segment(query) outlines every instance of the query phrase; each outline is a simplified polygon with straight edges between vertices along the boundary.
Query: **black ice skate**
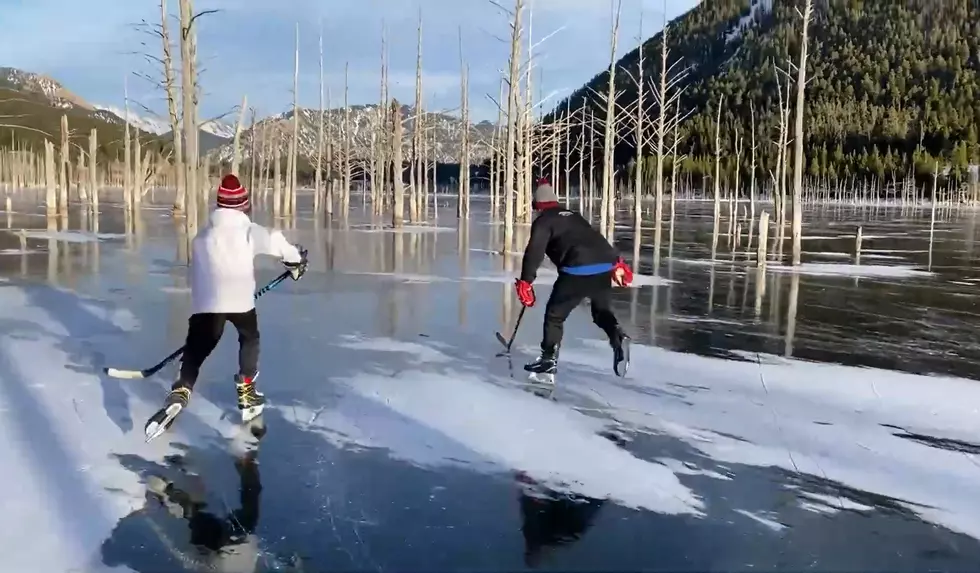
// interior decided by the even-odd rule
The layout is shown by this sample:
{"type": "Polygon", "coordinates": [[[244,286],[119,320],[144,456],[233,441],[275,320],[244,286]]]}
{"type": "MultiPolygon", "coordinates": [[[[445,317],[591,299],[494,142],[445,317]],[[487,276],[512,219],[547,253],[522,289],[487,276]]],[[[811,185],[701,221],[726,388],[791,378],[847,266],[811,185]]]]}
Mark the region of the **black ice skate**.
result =
{"type": "Polygon", "coordinates": [[[258,375],[251,377],[245,377],[240,374],[235,376],[238,401],[238,407],[241,413],[243,423],[247,423],[259,416],[263,412],[266,401],[264,395],[256,390],[255,385],[255,381],[258,375]]]}
{"type": "Polygon", "coordinates": [[[148,420],[145,426],[146,443],[158,437],[170,428],[177,416],[187,405],[191,396],[191,389],[184,387],[179,387],[170,391],[165,401],[164,407],[159,410],[152,416],[148,420]]]}
{"type": "Polygon", "coordinates": [[[557,358],[556,354],[553,350],[552,352],[542,352],[538,359],[524,366],[524,369],[529,372],[528,380],[535,383],[551,385],[555,385],[555,376],[557,372],[557,358]]]}
{"type": "Polygon", "coordinates": [[[625,377],[629,368],[629,346],[630,338],[618,327],[615,333],[610,339],[610,344],[613,350],[614,356],[614,361],[613,368],[616,375],[621,377],[625,377]]]}

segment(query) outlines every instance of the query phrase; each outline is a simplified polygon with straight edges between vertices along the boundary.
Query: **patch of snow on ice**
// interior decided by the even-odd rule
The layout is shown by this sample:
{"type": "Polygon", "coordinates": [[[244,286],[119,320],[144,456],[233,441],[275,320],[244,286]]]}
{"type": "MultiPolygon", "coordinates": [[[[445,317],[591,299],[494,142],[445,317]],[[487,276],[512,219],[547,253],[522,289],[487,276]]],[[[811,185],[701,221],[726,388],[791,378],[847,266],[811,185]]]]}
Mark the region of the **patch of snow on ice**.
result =
{"type": "Polygon", "coordinates": [[[863,512],[869,512],[874,511],[874,507],[859,503],[843,497],[835,497],[824,494],[820,494],[811,492],[798,492],[801,496],[808,499],[810,503],[815,503],[834,510],[839,511],[847,510],[863,512]]]}
{"type": "Polygon", "coordinates": [[[343,274],[363,276],[370,276],[388,278],[392,280],[414,283],[458,282],[458,280],[448,277],[443,277],[435,275],[424,275],[409,273],[375,272],[365,271],[342,271],[343,274]]]}
{"type": "Polygon", "coordinates": [[[379,227],[351,228],[351,231],[367,233],[386,233],[409,234],[425,233],[448,232],[455,232],[458,230],[454,227],[446,227],[423,225],[406,225],[398,228],[390,227],[379,227]]]}
{"type": "MultiPolygon", "coordinates": [[[[416,435],[435,434],[443,439],[428,445],[436,453],[446,439],[464,447],[497,467],[526,473],[536,481],[550,488],[600,499],[611,498],[623,505],[668,514],[702,515],[703,503],[664,465],[638,459],[597,433],[601,428],[601,421],[532,395],[517,388],[496,386],[469,374],[446,375],[421,371],[402,371],[392,376],[359,374],[341,381],[350,390],[417,424],[416,435]]],[[[392,449],[393,455],[405,455],[386,439],[381,445],[392,449]]],[[[452,456],[446,455],[444,463],[452,462],[452,456]]]]}
{"type": "Polygon", "coordinates": [[[419,363],[444,363],[452,360],[449,356],[427,345],[388,338],[364,338],[353,335],[343,336],[346,341],[337,344],[341,347],[356,350],[364,350],[378,352],[391,352],[408,354],[416,358],[419,363]]]}
{"type": "Polygon", "coordinates": [[[59,231],[37,230],[5,230],[8,232],[20,236],[22,235],[27,238],[53,240],[69,243],[89,243],[96,242],[100,240],[125,238],[123,234],[100,233],[96,234],[79,231],[59,231]]]}
{"type": "Polygon", "coordinates": [[[633,281],[630,285],[630,288],[638,288],[642,286],[664,286],[678,282],[676,281],[664,278],[658,276],[638,274],[634,274],[633,281]]]}
{"type": "Polygon", "coordinates": [[[885,260],[906,260],[906,258],[901,256],[878,254],[866,254],[863,250],[861,255],[862,259],[885,260]]]}
{"type": "Polygon", "coordinates": [[[796,486],[806,509],[819,512],[847,510],[869,511],[867,495],[849,499],[841,484],[849,488],[891,498],[925,520],[980,539],[980,486],[977,467],[968,455],[902,438],[896,426],[918,434],[976,443],[980,430],[975,404],[980,403],[980,388],[974,381],[949,377],[925,376],[788,359],[743,362],[678,353],[636,344],[632,345],[630,378],[614,381],[608,371],[608,343],[590,339],[583,345],[569,344],[562,349],[562,389],[593,401],[600,394],[616,421],[633,431],[675,437],[717,462],[733,466],[734,480],[740,479],[737,464],[763,468],[775,466],[791,474],[808,475],[816,487],[796,486]]]}
{"type": "Polygon", "coordinates": [[[788,527],[783,524],[770,517],[766,517],[762,515],[741,509],[736,509],[735,512],[752,520],[777,533],[786,529],[788,527]]]}
{"type": "Polygon", "coordinates": [[[832,258],[848,258],[854,255],[848,253],[838,252],[808,252],[804,251],[803,253],[804,255],[817,256],[832,258]]]}
{"type": "Polygon", "coordinates": [[[33,254],[41,252],[39,251],[29,249],[0,249],[0,255],[18,255],[33,254]]]}
{"type": "Polygon", "coordinates": [[[777,265],[771,264],[767,268],[774,272],[797,273],[804,275],[829,276],[872,277],[903,278],[924,277],[932,277],[935,273],[917,269],[909,266],[839,264],[829,263],[804,263],[798,266],[777,265]]]}
{"type": "Polygon", "coordinates": [[[740,322],[732,320],[704,317],[688,316],[674,315],[667,317],[667,320],[672,322],[687,323],[699,323],[724,325],[741,326],[740,322]]]}

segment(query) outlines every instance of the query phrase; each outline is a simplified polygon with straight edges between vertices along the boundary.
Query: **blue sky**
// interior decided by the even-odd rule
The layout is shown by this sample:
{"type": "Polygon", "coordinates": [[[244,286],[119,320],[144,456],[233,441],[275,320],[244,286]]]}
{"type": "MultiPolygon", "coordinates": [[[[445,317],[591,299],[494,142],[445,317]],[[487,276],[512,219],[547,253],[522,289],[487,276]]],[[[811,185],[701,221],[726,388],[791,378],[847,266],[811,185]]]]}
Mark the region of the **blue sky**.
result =
{"type": "MultiPolygon", "coordinates": [[[[500,70],[506,66],[508,17],[486,0],[196,0],[195,10],[221,10],[198,20],[199,59],[202,69],[202,117],[213,117],[231,111],[245,94],[261,116],[284,111],[291,105],[295,24],[300,23],[300,106],[318,105],[318,35],[323,25],[325,74],[336,107],[342,100],[344,64],[350,63],[350,103],[372,103],[378,100],[381,22],[388,26],[392,95],[409,104],[414,98],[416,23],[420,9],[423,17],[423,55],[425,102],[430,109],[456,109],[459,101],[459,34],[462,30],[464,56],[470,67],[471,106],[478,119],[494,119],[495,107],[484,95],[498,93],[500,70]]],[[[4,32],[0,45],[0,64],[50,75],[89,102],[121,106],[125,75],[134,71],[159,75],[139,52],[160,56],[160,40],[138,31],[136,24],[143,20],[159,22],[159,0],[0,0],[4,32]]],[[[558,98],[585,82],[609,64],[610,0],[533,0],[533,37],[538,40],[555,33],[538,48],[542,94],[558,92],[558,98]]],[[[619,56],[636,46],[642,14],[645,38],[662,28],[664,6],[670,19],[690,9],[697,0],[623,0],[619,56]]],[[[129,76],[130,98],[152,109],[164,109],[162,92],[145,80],[129,76]]],[[[177,0],[167,0],[171,14],[176,14],[177,0]]],[[[514,0],[498,0],[506,7],[514,0]]]]}

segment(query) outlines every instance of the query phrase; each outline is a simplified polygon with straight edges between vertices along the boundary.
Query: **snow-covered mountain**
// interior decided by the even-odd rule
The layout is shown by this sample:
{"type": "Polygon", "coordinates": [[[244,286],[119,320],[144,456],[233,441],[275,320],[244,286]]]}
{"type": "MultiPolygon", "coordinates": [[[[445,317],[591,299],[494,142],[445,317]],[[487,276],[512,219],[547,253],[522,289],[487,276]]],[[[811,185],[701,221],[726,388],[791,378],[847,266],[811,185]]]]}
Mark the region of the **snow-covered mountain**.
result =
{"type": "MultiPolygon", "coordinates": [[[[458,161],[464,127],[460,119],[451,115],[437,112],[426,112],[423,120],[433,159],[441,163],[454,163],[458,161]]],[[[372,130],[378,119],[378,105],[351,105],[350,110],[350,138],[354,157],[366,158],[370,155],[372,130]]],[[[258,121],[253,129],[244,129],[241,137],[243,157],[250,157],[252,136],[255,131],[257,147],[264,139],[264,134],[270,134],[287,146],[292,136],[292,111],[258,121]]],[[[318,121],[318,109],[300,108],[299,155],[309,160],[315,158],[317,147],[318,121]]],[[[481,162],[490,156],[490,140],[495,126],[488,121],[469,126],[471,146],[471,158],[474,163],[481,162]]],[[[328,131],[339,147],[344,139],[344,108],[324,110],[325,138],[328,131]]],[[[403,106],[401,110],[404,121],[404,146],[407,153],[410,149],[415,123],[413,107],[403,106]]],[[[230,161],[233,156],[233,144],[227,144],[212,151],[221,161],[230,161]]]]}
{"type": "MultiPolygon", "coordinates": [[[[169,133],[171,129],[169,118],[152,115],[135,113],[131,109],[129,113],[130,124],[146,132],[162,135],[169,133]]],[[[234,135],[234,126],[214,120],[201,123],[201,131],[222,139],[231,140],[234,135]]],[[[112,106],[96,104],[95,108],[100,111],[107,112],[119,120],[125,120],[125,110],[112,106]]],[[[107,120],[116,121],[109,119],[107,116],[107,120]]]]}
{"type": "MultiPolygon", "coordinates": [[[[131,111],[129,112],[130,125],[144,131],[158,135],[162,135],[170,131],[170,127],[169,120],[162,118],[137,114],[131,111]]],[[[107,121],[115,123],[124,122],[125,114],[125,110],[112,106],[108,106],[99,104],[95,104],[96,109],[100,112],[107,112],[100,115],[107,121]]]]}
{"type": "Polygon", "coordinates": [[[73,108],[80,108],[91,111],[94,107],[80,97],[66,89],[57,81],[45,75],[8,67],[0,67],[0,86],[5,86],[40,95],[47,99],[53,107],[64,109],[73,108]]]}

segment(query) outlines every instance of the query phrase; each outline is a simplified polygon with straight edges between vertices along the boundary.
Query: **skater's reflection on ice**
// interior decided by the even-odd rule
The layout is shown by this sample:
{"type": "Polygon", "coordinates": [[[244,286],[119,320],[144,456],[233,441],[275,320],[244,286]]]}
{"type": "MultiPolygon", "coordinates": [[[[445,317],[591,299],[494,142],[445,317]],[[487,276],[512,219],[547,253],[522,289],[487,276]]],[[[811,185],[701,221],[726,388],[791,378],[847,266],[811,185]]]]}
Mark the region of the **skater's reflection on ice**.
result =
{"type": "MultiPolygon", "coordinates": [[[[137,572],[203,570],[227,573],[253,573],[271,568],[282,571],[300,571],[301,566],[292,559],[281,560],[263,552],[256,532],[260,515],[261,484],[258,457],[259,440],[267,433],[261,417],[242,427],[243,439],[236,439],[233,445],[235,469],[239,479],[237,508],[225,502],[218,504],[208,503],[206,489],[200,476],[183,470],[173,481],[157,472],[146,477],[146,505],[123,519],[102,547],[103,563],[110,566],[125,565],[137,572]],[[161,546],[145,543],[147,525],[153,531],[161,546]],[[133,544],[135,529],[142,529],[138,545],[133,544]]],[[[179,467],[184,461],[180,455],[168,459],[179,467]]]]}
{"type": "Polygon", "coordinates": [[[605,501],[577,495],[558,493],[541,485],[523,472],[518,472],[516,477],[520,490],[519,500],[522,523],[522,531],[525,542],[524,560],[528,567],[537,567],[554,548],[578,541],[592,525],[597,514],[605,501]]]}

